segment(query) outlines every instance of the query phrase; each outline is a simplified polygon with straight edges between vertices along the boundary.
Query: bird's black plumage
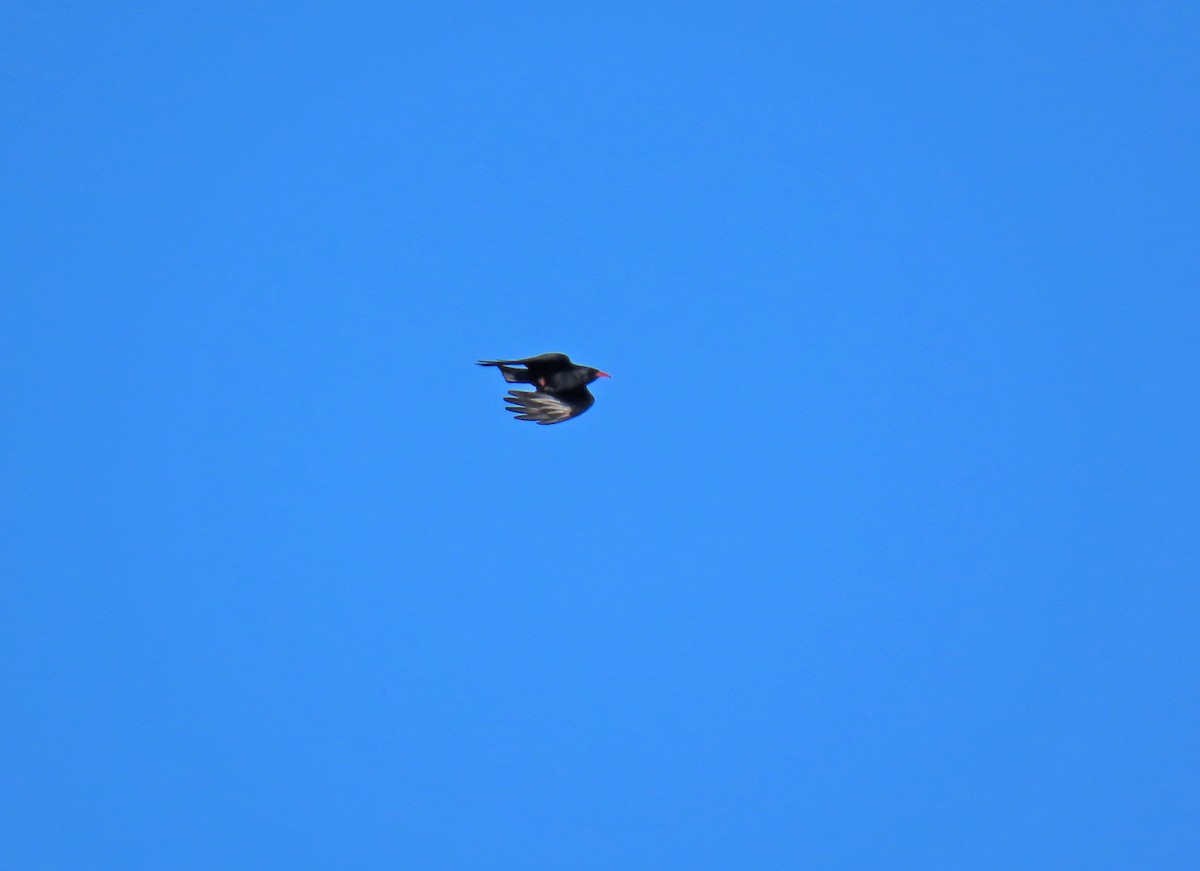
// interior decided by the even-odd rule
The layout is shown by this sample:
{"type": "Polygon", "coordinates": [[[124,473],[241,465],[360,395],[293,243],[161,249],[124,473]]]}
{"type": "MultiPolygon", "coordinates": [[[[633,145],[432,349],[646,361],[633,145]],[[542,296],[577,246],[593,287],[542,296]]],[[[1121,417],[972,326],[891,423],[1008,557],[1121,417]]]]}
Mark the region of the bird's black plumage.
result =
{"type": "Polygon", "coordinates": [[[505,398],[507,410],[515,413],[517,419],[534,421],[541,425],[558,423],[579,415],[592,406],[594,398],[586,386],[598,378],[611,377],[597,369],[574,364],[566,354],[550,353],[524,359],[479,361],[479,365],[497,367],[508,383],[536,384],[536,391],[509,390],[505,398]]]}

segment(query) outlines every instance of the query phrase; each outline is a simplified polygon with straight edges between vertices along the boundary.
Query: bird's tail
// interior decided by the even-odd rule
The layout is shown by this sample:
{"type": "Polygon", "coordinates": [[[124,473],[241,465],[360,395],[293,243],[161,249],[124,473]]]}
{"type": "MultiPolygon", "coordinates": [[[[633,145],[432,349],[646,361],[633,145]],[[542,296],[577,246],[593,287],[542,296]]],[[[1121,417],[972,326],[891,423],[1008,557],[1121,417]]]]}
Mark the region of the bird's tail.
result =
{"type": "Polygon", "coordinates": [[[527,369],[506,365],[509,361],[478,361],[478,365],[483,366],[493,366],[499,369],[507,383],[534,383],[534,380],[527,369]]]}

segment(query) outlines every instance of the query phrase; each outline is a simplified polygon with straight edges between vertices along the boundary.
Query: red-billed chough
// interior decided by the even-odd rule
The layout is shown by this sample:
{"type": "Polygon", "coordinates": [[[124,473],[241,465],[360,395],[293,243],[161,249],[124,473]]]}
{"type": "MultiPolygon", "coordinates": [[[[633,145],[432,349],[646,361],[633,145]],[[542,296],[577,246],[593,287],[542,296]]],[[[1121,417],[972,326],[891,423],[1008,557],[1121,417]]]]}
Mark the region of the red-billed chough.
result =
{"type": "Polygon", "coordinates": [[[515,413],[518,420],[531,420],[543,425],[558,423],[579,415],[592,406],[594,398],[586,386],[598,378],[611,376],[597,369],[573,364],[567,355],[559,353],[548,353],[539,356],[514,360],[479,361],[479,366],[497,366],[507,383],[524,383],[536,385],[535,392],[510,390],[505,398],[507,410],[515,413]]]}

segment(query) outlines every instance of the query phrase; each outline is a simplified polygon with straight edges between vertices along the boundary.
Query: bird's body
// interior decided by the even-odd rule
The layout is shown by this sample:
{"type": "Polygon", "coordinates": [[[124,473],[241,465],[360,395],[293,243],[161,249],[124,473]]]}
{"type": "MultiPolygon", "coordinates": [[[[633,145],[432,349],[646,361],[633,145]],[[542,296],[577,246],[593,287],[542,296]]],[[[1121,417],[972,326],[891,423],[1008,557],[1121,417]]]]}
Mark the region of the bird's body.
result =
{"type": "Polygon", "coordinates": [[[587,386],[599,377],[611,377],[599,370],[574,364],[566,354],[549,353],[529,358],[510,360],[479,361],[479,366],[496,366],[508,383],[534,384],[537,388],[534,392],[510,390],[506,396],[507,410],[514,412],[518,420],[531,420],[543,425],[558,423],[584,413],[595,401],[587,386]]]}

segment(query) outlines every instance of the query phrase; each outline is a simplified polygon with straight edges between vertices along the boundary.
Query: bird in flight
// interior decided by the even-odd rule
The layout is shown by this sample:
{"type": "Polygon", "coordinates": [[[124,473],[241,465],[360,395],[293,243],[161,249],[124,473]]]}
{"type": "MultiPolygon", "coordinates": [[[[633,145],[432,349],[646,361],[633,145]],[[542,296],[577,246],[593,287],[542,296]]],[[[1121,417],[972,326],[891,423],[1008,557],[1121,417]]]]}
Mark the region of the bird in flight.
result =
{"type": "Polygon", "coordinates": [[[566,354],[548,353],[524,359],[479,361],[478,365],[498,367],[506,382],[536,385],[536,391],[509,390],[505,398],[507,411],[515,413],[517,420],[530,420],[542,425],[555,424],[580,415],[593,405],[595,399],[586,386],[598,378],[611,376],[597,369],[574,364],[566,354]]]}

